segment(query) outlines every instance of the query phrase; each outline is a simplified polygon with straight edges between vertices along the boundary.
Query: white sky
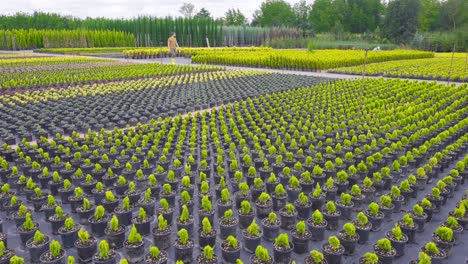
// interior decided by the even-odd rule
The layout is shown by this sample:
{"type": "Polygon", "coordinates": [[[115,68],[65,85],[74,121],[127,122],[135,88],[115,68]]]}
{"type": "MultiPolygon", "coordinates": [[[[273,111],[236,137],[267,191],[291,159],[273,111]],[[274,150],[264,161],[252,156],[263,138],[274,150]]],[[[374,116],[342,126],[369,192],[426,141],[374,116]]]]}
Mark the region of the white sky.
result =
{"type": "MultiPolygon", "coordinates": [[[[195,5],[195,9],[198,10],[204,7],[215,17],[222,17],[229,8],[238,8],[250,20],[255,10],[260,8],[262,0],[238,0],[234,1],[224,0],[200,0],[194,1],[180,0],[94,0],[1,0],[0,9],[0,14],[13,14],[17,12],[25,12],[30,13],[36,11],[59,13],[63,15],[70,15],[83,18],[88,17],[106,17],[111,18],[132,17],[140,15],[152,15],[160,17],[165,16],[180,16],[179,9],[184,2],[189,2],[195,5]]],[[[300,0],[285,0],[292,5],[300,0]]],[[[306,0],[309,3],[313,0],[306,0]]]]}

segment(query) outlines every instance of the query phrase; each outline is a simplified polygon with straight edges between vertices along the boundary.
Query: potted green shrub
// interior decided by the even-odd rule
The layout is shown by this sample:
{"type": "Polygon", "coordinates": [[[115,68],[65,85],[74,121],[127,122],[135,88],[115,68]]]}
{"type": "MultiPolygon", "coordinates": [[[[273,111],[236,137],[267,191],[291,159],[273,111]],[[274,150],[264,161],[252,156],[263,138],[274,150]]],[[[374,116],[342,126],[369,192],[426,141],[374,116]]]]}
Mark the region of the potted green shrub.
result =
{"type": "Polygon", "coordinates": [[[447,257],[450,256],[452,247],[453,247],[454,242],[453,235],[453,231],[451,228],[443,226],[438,226],[432,236],[432,241],[436,244],[438,248],[444,251],[447,257]]]}
{"type": "Polygon", "coordinates": [[[294,205],[297,209],[298,214],[298,218],[302,220],[305,220],[310,216],[311,212],[312,204],[309,200],[309,197],[303,192],[301,192],[298,197],[298,198],[294,203],[294,205]]]}
{"type": "Polygon", "coordinates": [[[310,231],[307,228],[305,221],[299,221],[296,225],[295,229],[291,232],[292,240],[294,252],[301,254],[307,252],[309,243],[307,242],[311,239],[312,235],[310,231]]]}
{"type": "Polygon", "coordinates": [[[424,230],[425,223],[427,222],[427,215],[424,211],[424,210],[420,205],[416,204],[413,206],[413,210],[410,213],[410,215],[416,223],[418,227],[417,230],[417,232],[423,232],[424,230]]]}
{"type": "Polygon", "coordinates": [[[239,225],[241,229],[245,229],[246,228],[250,225],[253,220],[255,216],[255,214],[251,207],[250,202],[246,200],[245,200],[241,202],[241,209],[238,210],[239,221],[239,225]]]}
{"type": "Polygon", "coordinates": [[[343,246],[340,244],[340,240],[335,236],[330,236],[328,239],[328,243],[324,244],[322,247],[323,253],[328,264],[337,264],[341,263],[342,255],[343,255],[345,250],[343,246]]]}
{"type": "Polygon", "coordinates": [[[314,181],[313,180],[310,172],[306,170],[300,175],[300,183],[303,192],[308,193],[312,192],[313,186],[314,181]]]}
{"type": "Polygon", "coordinates": [[[255,219],[253,219],[250,225],[244,230],[242,232],[244,244],[244,250],[245,250],[250,253],[254,253],[254,252],[258,245],[260,245],[261,241],[261,236],[262,238],[263,233],[258,225],[255,221],[255,219]]]}
{"type": "Polygon", "coordinates": [[[309,195],[310,200],[312,204],[312,208],[311,209],[315,211],[316,210],[321,210],[321,209],[323,206],[326,199],[326,196],[322,191],[321,187],[319,183],[317,183],[315,189],[309,195]]]}
{"type": "Polygon", "coordinates": [[[138,215],[132,218],[131,223],[135,226],[136,226],[138,232],[143,236],[145,236],[149,234],[151,230],[150,224],[152,219],[152,217],[148,215],[143,207],[139,207],[138,215]]]}
{"type": "Polygon", "coordinates": [[[114,249],[118,249],[123,247],[123,243],[125,239],[125,226],[120,223],[116,215],[113,215],[108,225],[105,229],[104,231],[106,235],[110,248],[114,249]]]}
{"type": "Polygon", "coordinates": [[[74,190],[72,187],[72,183],[67,179],[66,178],[63,182],[63,186],[62,187],[58,189],[58,193],[61,198],[62,205],[63,204],[68,204],[69,202],[69,197],[73,195],[74,190]]]}
{"type": "Polygon", "coordinates": [[[230,235],[235,235],[237,231],[237,229],[239,222],[238,218],[234,217],[233,215],[233,211],[230,209],[224,213],[224,216],[219,219],[220,235],[220,237],[224,239],[230,235]]]}
{"type": "Polygon", "coordinates": [[[114,209],[114,213],[119,221],[119,223],[123,225],[123,226],[127,226],[130,225],[132,217],[133,209],[133,208],[130,203],[130,198],[127,196],[122,199],[122,205],[117,207],[114,209]]]}
{"type": "Polygon", "coordinates": [[[402,232],[401,228],[397,225],[390,231],[386,232],[386,237],[390,240],[393,247],[395,248],[396,252],[396,257],[399,257],[405,255],[405,248],[408,241],[408,237],[402,232]]]}
{"type": "Polygon", "coordinates": [[[26,242],[33,237],[39,225],[37,222],[34,222],[30,213],[26,213],[24,222],[19,226],[17,227],[17,231],[20,237],[20,238],[22,245],[26,245],[26,242]]]}
{"type": "Polygon", "coordinates": [[[4,241],[0,241],[0,264],[5,264],[14,263],[16,262],[10,260],[15,256],[15,251],[14,249],[10,249],[6,247],[4,241]]]}
{"type": "Polygon", "coordinates": [[[328,224],[327,225],[327,229],[330,230],[337,230],[338,226],[338,222],[340,218],[341,214],[342,213],[338,210],[337,209],[335,205],[336,204],[331,201],[328,201],[326,205],[325,209],[323,213],[324,217],[328,224]]]}
{"type": "Polygon", "coordinates": [[[270,212],[269,215],[261,220],[263,232],[263,238],[268,241],[273,241],[277,235],[278,235],[281,223],[279,219],[277,219],[277,215],[273,212],[270,212]]]}
{"type": "Polygon", "coordinates": [[[281,219],[280,218],[281,224],[281,228],[286,229],[284,230],[289,230],[293,228],[295,224],[298,213],[293,204],[287,203],[284,208],[281,208],[279,212],[281,219]]]}
{"type": "Polygon", "coordinates": [[[257,217],[261,219],[266,218],[264,217],[268,216],[268,213],[272,211],[273,203],[271,198],[270,195],[264,192],[259,196],[259,197],[255,203],[256,205],[256,209],[257,217]]]}
{"type": "Polygon", "coordinates": [[[101,182],[97,182],[95,186],[96,187],[91,190],[93,196],[95,205],[101,205],[102,203],[102,201],[105,197],[106,190],[105,190],[104,186],[101,182]]]}
{"type": "Polygon", "coordinates": [[[327,264],[327,262],[325,259],[324,255],[320,252],[316,250],[312,250],[308,256],[304,259],[304,263],[307,264],[327,264]]]}
{"type": "Polygon", "coordinates": [[[369,203],[373,201],[376,190],[374,186],[372,185],[374,184],[373,182],[369,177],[365,177],[363,180],[362,187],[362,192],[365,197],[364,203],[369,203]]]}
{"type": "Polygon", "coordinates": [[[40,262],[43,264],[57,264],[64,263],[65,255],[65,251],[61,248],[61,244],[58,241],[54,240],[50,243],[49,250],[43,253],[40,257],[40,262]]]}
{"type": "Polygon", "coordinates": [[[450,216],[449,216],[443,224],[443,226],[449,227],[453,231],[453,235],[454,245],[456,245],[459,243],[461,234],[462,234],[464,229],[463,228],[454,217],[450,216]]]}
{"type": "MultiPolygon", "coordinates": [[[[36,230],[33,237],[26,242],[26,248],[28,249],[30,257],[30,261],[33,263],[38,263],[41,255],[48,250],[50,242],[50,241],[49,237],[44,235],[41,231],[37,230],[36,230]]],[[[3,246],[5,246],[4,243],[3,246]]]]}
{"type": "Polygon", "coordinates": [[[62,242],[63,248],[68,249],[66,248],[71,248],[73,247],[75,242],[78,238],[77,234],[80,227],[78,224],[75,224],[73,218],[69,217],[65,220],[65,221],[63,226],[57,230],[61,238],[62,242]]]}
{"type": "Polygon", "coordinates": [[[80,262],[87,263],[92,261],[93,257],[97,250],[97,239],[93,237],[90,236],[88,232],[82,229],[81,228],[78,232],[78,238],[75,242],[74,245],[77,250],[77,254],[80,262]]]}
{"type": "Polygon", "coordinates": [[[238,190],[239,191],[235,192],[235,200],[236,208],[240,208],[241,206],[242,201],[249,200],[250,200],[251,193],[249,187],[249,186],[246,182],[242,182],[238,184],[238,190]]]}
{"type": "Polygon", "coordinates": [[[351,223],[345,223],[343,226],[343,230],[339,231],[338,236],[339,239],[342,246],[343,246],[345,250],[343,254],[346,255],[353,255],[355,250],[356,245],[359,239],[359,235],[356,232],[356,227],[351,223]]]}
{"type": "Polygon", "coordinates": [[[296,176],[291,176],[288,181],[288,186],[287,184],[286,189],[288,197],[289,202],[293,202],[296,200],[297,200],[299,194],[302,190],[302,188],[299,181],[296,176]]]}
{"type": "Polygon", "coordinates": [[[112,249],[110,249],[109,245],[106,240],[101,240],[99,243],[98,247],[98,251],[94,254],[93,258],[93,262],[97,264],[115,264],[116,262],[117,253],[112,249]]]}
{"type": "Polygon", "coordinates": [[[221,245],[222,255],[223,259],[228,263],[233,263],[237,260],[236,259],[240,258],[240,244],[237,239],[233,235],[229,235],[222,243],[221,245]]]}
{"type": "Polygon", "coordinates": [[[381,263],[377,254],[369,252],[368,252],[364,254],[364,256],[359,259],[359,264],[377,264],[381,263]]]}
{"type": "Polygon", "coordinates": [[[356,232],[359,237],[358,241],[356,241],[360,244],[363,244],[367,242],[369,238],[369,234],[372,227],[372,225],[368,220],[367,216],[363,213],[359,212],[356,217],[356,220],[352,222],[356,229],[356,232]]]}
{"type": "Polygon", "coordinates": [[[170,224],[169,226],[167,221],[161,213],[158,217],[158,222],[156,227],[152,229],[153,241],[154,245],[161,249],[166,249],[170,247],[171,245],[171,236],[172,232],[170,228],[170,224]]]}
{"type": "Polygon", "coordinates": [[[428,242],[422,249],[422,251],[430,257],[431,261],[431,263],[439,264],[442,263],[443,260],[447,258],[447,256],[444,251],[441,251],[434,242],[428,242]]]}
{"type": "Polygon", "coordinates": [[[372,202],[373,203],[369,204],[368,208],[365,212],[365,214],[368,218],[372,226],[371,231],[379,231],[381,227],[382,222],[384,217],[384,215],[381,211],[380,213],[380,207],[378,203],[372,202]]]}
{"type": "Polygon", "coordinates": [[[265,184],[266,184],[266,191],[269,193],[273,193],[276,187],[280,182],[278,178],[276,177],[275,173],[270,173],[270,175],[267,180],[265,184]]]}
{"type": "Polygon", "coordinates": [[[175,259],[180,260],[181,260],[185,263],[189,263],[193,260],[193,256],[194,242],[193,240],[189,238],[189,234],[186,229],[182,229],[178,231],[178,240],[177,238],[174,244],[175,250],[175,259]]]}
{"type": "Polygon", "coordinates": [[[162,250],[155,246],[153,246],[149,248],[149,252],[145,257],[145,263],[152,264],[167,264],[168,258],[168,254],[166,251],[162,250]]]}
{"type": "Polygon", "coordinates": [[[395,205],[393,203],[391,196],[387,195],[381,195],[380,200],[380,205],[379,203],[380,209],[380,213],[381,211],[384,215],[384,219],[386,219],[386,221],[391,221],[391,217],[394,210],[395,205]]]}
{"type": "Polygon", "coordinates": [[[329,177],[326,182],[324,186],[322,188],[323,190],[326,194],[326,200],[330,200],[333,201],[336,199],[336,195],[338,191],[338,187],[336,186],[335,181],[332,177],[329,177]]]}
{"type": "Polygon", "coordinates": [[[266,264],[270,264],[274,263],[274,262],[267,249],[260,245],[256,248],[255,253],[255,254],[250,257],[250,261],[251,263],[266,264]]]}
{"type": "Polygon", "coordinates": [[[354,204],[352,201],[352,196],[349,194],[345,193],[341,193],[340,197],[341,198],[336,200],[336,205],[341,214],[341,219],[350,220],[351,218],[351,213],[353,209],[354,205],[354,204]]]}
{"type": "Polygon", "coordinates": [[[218,258],[214,253],[214,249],[210,246],[208,245],[204,247],[203,250],[202,254],[197,257],[197,262],[199,263],[214,264],[218,263],[218,258]]]}
{"type": "Polygon", "coordinates": [[[145,249],[144,247],[145,243],[141,234],[139,234],[135,225],[133,225],[127,238],[123,244],[128,259],[130,263],[137,263],[141,262],[144,258],[144,253],[145,249]]]}
{"type": "Polygon", "coordinates": [[[417,227],[414,222],[413,218],[409,215],[411,214],[405,214],[402,218],[402,219],[397,222],[397,224],[400,228],[404,234],[408,239],[407,238],[407,243],[415,243],[415,235],[417,227]]]}
{"type": "Polygon", "coordinates": [[[326,175],[320,165],[315,165],[312,172],[312,177],[315,183],[316,182],[318,184],[323,185],[325,181],[326,175]]]}
{"type": "Polygon", "coordinates": [[[105,230],[107,226],[107,224],[109,220],[109,215],[107,215],[106,216],[104,206],[100,205],[96,207],[94,214],[88,220],[91,226],[91,231],[94,236],[99,237],[103,236],[105,234],[105,230]]]}
{"type": "Polygon", "coordinates": [[[273,251],[274,261],[277,263],[290,263],[294,246],[289,240],[289,236],[285,233],[281,233],[276,237],[274,242],[273,245],[273,251]]]}
{"type": "Polygon", "coordinates": [[[322,214],[319,210],[315,210],[311,217],[307,219],[307,225],[309,230],[311,234],[311,240],[314,241],[321,241],[324,239],[325,231],[327,225],[327,221],[324,219],[322,214]]]}
{"type": "Polygon", "coordinates": [[[232,201],[230,198],[230,193],[228,189],[226,188],[221,191],[221,198],[217,200],[218,213],[218,217],[222,217],[227,210],[232,209],[233,202],[232,201]]]}
{"type": "Polygon", "coordinates": [[[198,231],[199,237],[199,244],[200,248],[204,248],[205,246],[209,245],[213,247],[216,245],[216,237],[217,233],[215,229],[214,230],[210,221],[206,216],[202,221],[202,228],[198,231]]]}
{"type": "Polygon", "coordinates": [[[285,206],[288,200],[288,194],[284,187],[282,183],[280,183],[275,186],[274,192],[271,193],[272,202],[274,211],[278,211],[285,206]]]}
{"type": "Polygon", "coordinates": [[[373,248],[375,252],[378,256],[382,264],[391,264],[396,255],[396,251],[394,247],[392,245],[389,239],[385,238],[378,240],[376,244],[374,244],[373,248]]]}

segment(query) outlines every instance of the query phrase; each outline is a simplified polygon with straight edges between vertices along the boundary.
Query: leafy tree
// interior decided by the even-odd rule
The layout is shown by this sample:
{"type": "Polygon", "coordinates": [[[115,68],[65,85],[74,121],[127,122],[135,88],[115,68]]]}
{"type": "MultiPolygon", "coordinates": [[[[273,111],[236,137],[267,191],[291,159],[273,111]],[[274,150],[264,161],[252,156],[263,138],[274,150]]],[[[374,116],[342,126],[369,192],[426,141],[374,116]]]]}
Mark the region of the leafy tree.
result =
{"type": "Polygon", "coordinates": [[[394,0],[389,2],[383,26],[384,35],[391,40],[397,43],[408,43],[413,37],[418,28],[418,17],[421,5],[419,0],[394,0]]]}
{"type": "Polygon", "coordinates": [[[233,9],[228,9],[228,10],[225,14],[225,25],[230,26],[240,26],[245,24],[246,22],[246,18],[244,14],[238,9],[231,8],[233,9]]]}
{"type": "Polygon", "coordinates": [[[259,25],[263,27],[269,27],[292,26],[294,23],[294,13],[289,3],[282,0],[267,0],[261,4],[260,10],[256,11],[254,15],[254,20],[258,21],[259,25]]]}
{"type": "Polygon", "coordinates": [[[420,0],[421,4],[421,10],[419,14],[418,20],[419,24],[420,25],[419,30],[424,31],[430,31],[435,30],[438,25],[439,25],[440,21],[441,4],[439,0],[420,0]]]}
{"type": "Polygon", "coordinates": [[[192,18],[193,14],[195,11],[195,6],[191,3],[182,3],[184,4],[180,7],[179,11],[184,17],[188,18],[192,18]]]}
{"type": "Polygon", "coordinates": [[[294,4],[293,9],[293,10],[295,17],[294,25],[302,30],[303,36],[306,36],[310,34],[312,30],[312,25],[310,22],[310,13],[312,9],[312,5],[308,4],[305,0],[301,0],[300,2],[294,4]]]}
{"type": "Polygon", "coordinates": [[[205,8],[201,8],[194,17],[197,18],[210,18],[211,16],[210,12],[206,9],[205,8]]]}

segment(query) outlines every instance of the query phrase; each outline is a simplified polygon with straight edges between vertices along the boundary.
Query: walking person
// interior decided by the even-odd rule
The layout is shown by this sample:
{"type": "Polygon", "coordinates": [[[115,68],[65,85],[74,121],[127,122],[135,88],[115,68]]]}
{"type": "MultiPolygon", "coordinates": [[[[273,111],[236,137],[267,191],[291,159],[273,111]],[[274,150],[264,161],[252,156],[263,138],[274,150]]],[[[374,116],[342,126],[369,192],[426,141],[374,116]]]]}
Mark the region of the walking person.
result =
{"type": "Polygon", "coordinates": [[[176,33],[174,32],[172,32],[171,35],[168,40],[168,48],[170,53],[171,59],[172,64],[175,64],[176,50],[176,49],[180,49],[179,45],[178,45],[176,37],[176,33]]]}

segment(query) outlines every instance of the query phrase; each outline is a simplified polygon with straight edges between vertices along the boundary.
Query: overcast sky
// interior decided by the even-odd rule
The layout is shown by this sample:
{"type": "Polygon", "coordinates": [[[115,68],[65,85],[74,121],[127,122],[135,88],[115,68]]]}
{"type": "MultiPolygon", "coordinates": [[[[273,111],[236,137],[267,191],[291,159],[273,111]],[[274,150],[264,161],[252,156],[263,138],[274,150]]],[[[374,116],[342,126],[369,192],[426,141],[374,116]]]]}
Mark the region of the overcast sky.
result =
{"type": "MultiPolygon", "coordinates": [[[[197,11],[204,6],[214,17],[222,17],[228,8],[237,8],[246,15],[250,20],[254,11],[259,8],[263,0],[199,0],[195,1],[181,0],[1,0],[0,9],[0,14],[13,14],[17,12],[28,12],[39,11],[59,13],[65,15],[71,15],[82,18],[89,17],[110,17],[114,18],[127,17],[132,17],[140,15],[171,16],[180,16],[179,9],[184,2],[189,2],[194,4],[197,11]]],[[[285,0],[292,5],[300,0],[285,0]]],[[[311,0],[306,1],[311,2],[311,0]]]]}

